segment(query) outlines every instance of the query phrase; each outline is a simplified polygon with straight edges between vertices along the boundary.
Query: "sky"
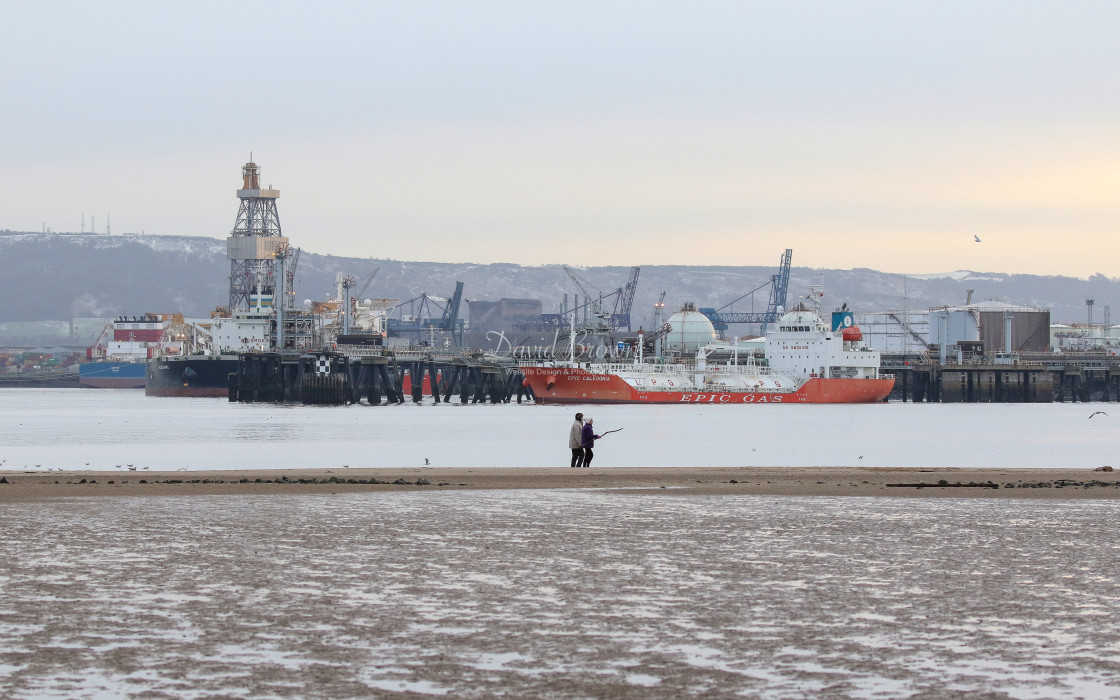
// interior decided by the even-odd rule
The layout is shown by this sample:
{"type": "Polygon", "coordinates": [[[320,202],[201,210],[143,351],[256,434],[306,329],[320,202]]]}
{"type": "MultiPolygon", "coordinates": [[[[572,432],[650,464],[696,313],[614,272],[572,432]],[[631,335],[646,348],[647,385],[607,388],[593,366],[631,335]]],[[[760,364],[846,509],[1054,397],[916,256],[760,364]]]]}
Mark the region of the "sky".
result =
{"type": "Polygon", "coordinates": [[[78,231],[94,217],[100,233],[111,215],[112,232],[226,237],[235,222],[241,166],[253,155],[265,183],[278,188],[281,225],[295,247],[322,254],[445,262],[596,265],[770,265],[791,247],[796,266],[926,274],[959,270],[1117,277],[1120,176],[1120,3],[1107,1],[849,2],[582,2],[428,2],[23,2],[0,0],[0,229],[78,231]]]}

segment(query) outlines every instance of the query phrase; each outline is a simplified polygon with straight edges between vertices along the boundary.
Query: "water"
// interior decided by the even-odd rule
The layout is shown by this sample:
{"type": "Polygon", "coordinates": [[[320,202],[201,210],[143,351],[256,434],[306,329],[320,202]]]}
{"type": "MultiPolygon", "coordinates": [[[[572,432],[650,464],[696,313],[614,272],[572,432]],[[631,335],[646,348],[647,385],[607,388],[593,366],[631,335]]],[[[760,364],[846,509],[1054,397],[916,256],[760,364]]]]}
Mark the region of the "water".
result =
{"type": "Polygon", "coordinates": [[[232,404],[222,399],[150,398],[135,390],[8,389],[0,392],[0,470],[111,469],[127,464],[165,470],[188,469],[351,467],[416,467],[428,463],[437,467],[567,466],[567,431],[577,409],[593,417],[598,431],[622,428],[596,445],[596,466],[857,466],[1093,468],[1112,463],[1120,451],[1120,409],[1107,404],[920,404],[744,406],[627,406],[435,405],[320,407],[232,404]],[[1101,408],[1112,415],[1087,416],[1101,408]]]}
{"type": "Polygon", "coordinates": [[[344,698],[394,695],[462,697],[621,697],[902,698],[906,697],[1111,698],[1120,695],[1120,585],[1117,578],[1120,545],[1101,527],[1120,518],[1118,501],[751,497],[566,491],[375,493],[311,496],[72,498],[4,505],[0,513],[0,695],[13,698],[140,697],[344,698]]]}

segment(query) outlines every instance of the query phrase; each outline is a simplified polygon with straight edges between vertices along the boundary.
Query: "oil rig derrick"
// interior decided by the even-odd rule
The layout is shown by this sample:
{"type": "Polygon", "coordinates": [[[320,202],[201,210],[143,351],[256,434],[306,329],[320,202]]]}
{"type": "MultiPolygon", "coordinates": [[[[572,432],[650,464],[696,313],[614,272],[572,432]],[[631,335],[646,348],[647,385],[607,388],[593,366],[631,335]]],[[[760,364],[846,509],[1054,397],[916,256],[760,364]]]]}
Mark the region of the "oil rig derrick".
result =
{"type": "Polygon", "coordinates": [[[289,243],[282,235],[276,203],[280,191],[270,188],[260,188],[260,167],[251,160],[242,167],[243,184],[237,192],[240,204],[235,224],[227,241],[227,256],[230,261],[229,294],[229,309],[231,313],[256,307],[270,307],[273,303],[278,284],[275,253],[278,245],[289,243]]]}

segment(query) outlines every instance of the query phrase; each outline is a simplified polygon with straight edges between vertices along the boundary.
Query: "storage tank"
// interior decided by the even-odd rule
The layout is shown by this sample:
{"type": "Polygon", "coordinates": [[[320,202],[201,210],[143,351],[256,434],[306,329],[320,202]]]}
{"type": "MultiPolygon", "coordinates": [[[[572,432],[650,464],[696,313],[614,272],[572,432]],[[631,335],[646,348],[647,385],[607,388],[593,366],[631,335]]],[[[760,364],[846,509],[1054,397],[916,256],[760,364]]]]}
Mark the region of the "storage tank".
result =
{"type": "Polygon", "coordinates": [[[1006,333],[1006,315],[1012,315],[1012,334],[1010,346],[1013,351],[1045,351],[1049,346],[1050,313],[1048,309],[1024,307],[996,301],[987,301],[960,307],[930,309],[929,325],[931,342],[951,345],[966,342],[980,342],[987,353],[1008,348],[1006,333]],[[942,331],[946,337],[940,338],[942,331]]]}
{"type": "Polygon", "coordinates": [[[668,319],[671,330],[666,336],[664,342],[664,349],[694,352],[700,347],[717,339],[717,335],[713,325],[709,318],[695,309],[694,304],[688,303],[683,306],[681,310],[668,319]]]}
{"type": "Polygon", "coordinates": [[[976,342],[981,340],[980,333],[980,320],[979,313],[974,307],[956,307],[952,308],[931,309],[929,313],[929,325],[930,343],[937,344],[954,345],[964,342],[976,342]]]}

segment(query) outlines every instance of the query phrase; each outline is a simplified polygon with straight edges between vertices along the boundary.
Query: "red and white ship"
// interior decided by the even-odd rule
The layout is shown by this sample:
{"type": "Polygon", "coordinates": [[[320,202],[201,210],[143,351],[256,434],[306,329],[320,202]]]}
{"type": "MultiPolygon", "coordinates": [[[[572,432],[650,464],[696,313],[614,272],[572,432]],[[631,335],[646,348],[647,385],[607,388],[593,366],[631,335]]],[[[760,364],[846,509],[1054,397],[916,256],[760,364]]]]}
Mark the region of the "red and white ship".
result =
{"type": "Polygon", "coordinates": [[[813,311],[797,310],[784,314],[765,339],[765,359],[760,363],[741,345],[710,343],[698,349],[695,360],[676,362],[647,362],[640,359],[631,363],[522,362],[520,368],[538,403],[681,403],[710,404],[833,403],[867,403],[885,400],[894,386],[894,376],[880,374],[880,352],[865,346],[860,329],[852,324],[834,331],[813,311]]]}

